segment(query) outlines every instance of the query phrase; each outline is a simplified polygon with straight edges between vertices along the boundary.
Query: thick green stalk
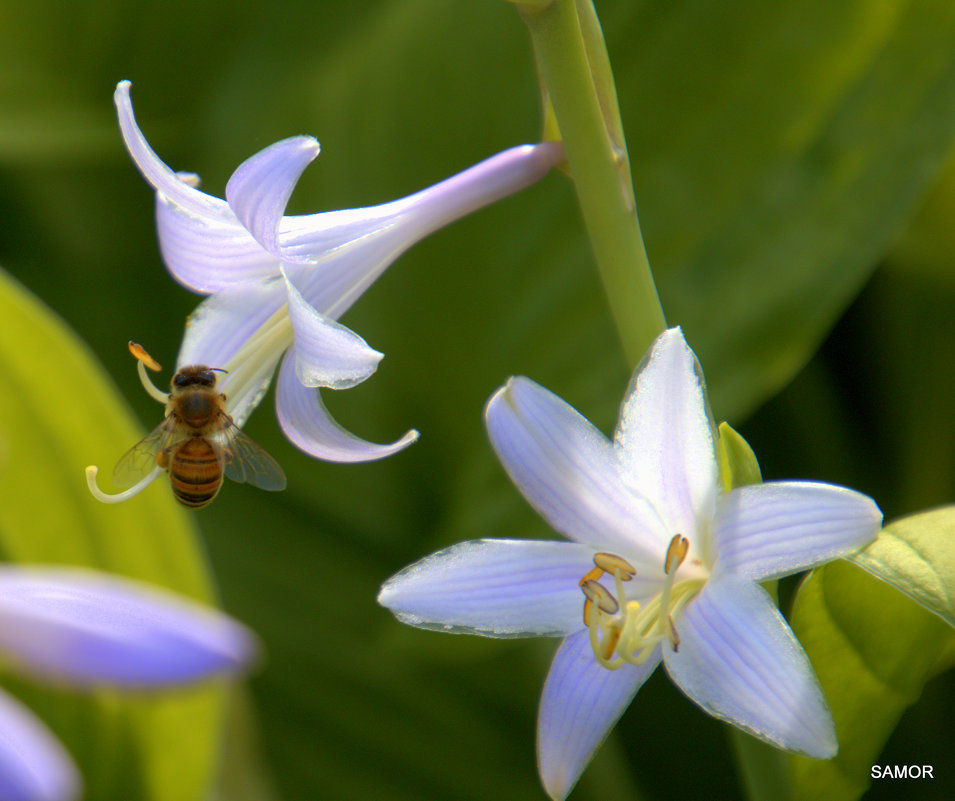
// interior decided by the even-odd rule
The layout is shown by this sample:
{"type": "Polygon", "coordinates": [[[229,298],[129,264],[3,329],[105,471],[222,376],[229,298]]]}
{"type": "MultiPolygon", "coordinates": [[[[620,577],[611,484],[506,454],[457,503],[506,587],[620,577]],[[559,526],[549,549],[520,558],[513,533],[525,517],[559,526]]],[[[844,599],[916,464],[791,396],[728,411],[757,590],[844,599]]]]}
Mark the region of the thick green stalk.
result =
{"type": "Polygon", "coordinates": [[[574,0],[554,0],[548,4],[517,4],[531,34],[538,65],[556,118],[586,226],[607,298],[629,364],[635,367],[653,340],[666,326],[643,243],[633,197],[632,182],[616,104],[616,95],[598,22],[589,0],[581,0],[580,15],[574,0]]]}

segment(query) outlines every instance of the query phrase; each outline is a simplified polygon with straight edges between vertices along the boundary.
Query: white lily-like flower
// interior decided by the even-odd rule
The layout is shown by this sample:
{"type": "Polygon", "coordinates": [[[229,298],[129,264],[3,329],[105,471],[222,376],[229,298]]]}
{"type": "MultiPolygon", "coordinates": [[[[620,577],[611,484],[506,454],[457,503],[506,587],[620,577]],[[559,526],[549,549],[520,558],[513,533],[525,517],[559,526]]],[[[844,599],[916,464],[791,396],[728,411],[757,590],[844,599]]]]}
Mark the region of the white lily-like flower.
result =
{"type": "MultiPolygon", "coordinates": [[[[0,651],[6,664],[29,677],[78,688],[112,687],[122,689],[169,688],[243,671],[257,653],[255,635],[227,616],[151,586],[95,571],[61,567],[1,566],[0,571],[0,651]]],[[[6,801],[70,801],[80,796],[81,780],[70,757],[47,727],[17,700],[0,691],[0,797],[6,801]]]]}
{"type": "Polygon", "coordinates": [[[718,434],[711,419],[699,364],[677,328],[657,338],[627,393],[613,443],[558,397],[526,378],[513,378],[487,403],[486,420],[491,442],[512,480],[547,522],[574,542],[488,539],[461,543],[422,559],[386,581],[378,601],[409,625],[495,637],[563,636],[542,693],[538,730],[539,769],[544,787],[553,799],[566,798],[598,746],[661,660],[672,680],[705,711],[781,748],[818,758],[832,758],[838,747],[831,714],[806,655],[769,595],[758,583],[809,568],[862,547],[877,535],[883,515],[870,497],[825,483],[769,482],[723,491],[718,458],[718,434]]]}
{"type": "Polygon", "coordinates": [[[376,206],[300,216],[285,216],[286,204],[303,170],[320,152],[314,138],[302,135],[277,142],[244,162],[229,179],[224,200],[199,191],[197,176],[172,171],[153,151],[137,125],[130,100],[130,82],[117,85],[115,100],[124,141],[139,170],[156,191],[157,234],[165,263],[176,281],[197,293],[211,295],[190,317],[176,366],[201,365],[224,369],[219,387],[227,395],[227,411],[240,427],[261,398],[283,353],[276,394],[278,420],[294,445],[315,457],[331,461],[362,462],[386,457],[414,442],[418,433],[412,430],[391,444],[373,444],[348,433],[331,418],[315,388],[345,389],[363,381],[373,373],[382,355],[337,320],[396,258],[416,242],[452,221],[534,183],[564,158],[561,144],[553,142],[511,148],[431,187],[402,199],[376,206]]]}

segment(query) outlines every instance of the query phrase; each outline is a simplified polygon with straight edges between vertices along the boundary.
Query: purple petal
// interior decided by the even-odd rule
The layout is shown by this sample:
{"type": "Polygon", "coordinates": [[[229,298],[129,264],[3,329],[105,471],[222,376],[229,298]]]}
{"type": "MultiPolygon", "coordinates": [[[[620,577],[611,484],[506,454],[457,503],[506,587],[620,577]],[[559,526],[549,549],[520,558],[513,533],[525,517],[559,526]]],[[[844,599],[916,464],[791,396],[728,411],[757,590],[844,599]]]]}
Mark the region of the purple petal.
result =
{"type": "MultiPolygon", "coordinates": [[[[301,259],[293,254],[282,254],[278,241],[278,230],[289,198],[304,169],[319,154],[319,144],[313,137],[299,136],[280,141],[264,149],[244,162],[233,174],[226,187],[226,197],[233,212],[261,246],[276,258],[294,261],[301,259]]],[[[303,256],[302,261],[314,261],[308,256],[303,256]]]]}
{"type": "Polygon", "coordinates": [[[80,795],[81,780],[69,755],[47,727],[25,707],[6,693],[0,692],[0,797],[5,801],[71,801],[80,795]]]}
{"type": "Polygon", "coordinates": [[[772,482],[738,488],[719,499],[712,529],[717,559],[714,569],[717,573],[731,573],[759,581],[779,577],[835,559],[863,546],[875,538],[881,526],[882,514],[872,499],[855,491],[829,484],[801,482],[772,482]]]}
{"type": "Polygon", "coordinates": [[[284,255],[289,259],[296,255],[303,259],[313,254],[319,263],[317,267],[286,264],[285,273],[293,281],[309,304],[334,320],[340,317],[383,272],[413,243],[406,242],[406,232],[399,214],[392,214],[386,206],[328,212],[308,218],[287,217],[283,219],[280,234],[284,255]],[[310,219],[310,228],[305,227],[305,219],[310,219]]]}
{"type": "Polygon", "coordinates": [[[288,301],[288,311],[295,334],[296,372],[299,380],[304,386],[343,389],[352,387],[365,380],[374,373],[383,355],[369,347],[363,339],[346,327],[316,311],[302,296],[292,281],[286,278],[288,301]]]}
{"type": "Polygon", "coordinates": [[[564,640],[555,655],[543,689],[538,724],[538,764],[543,786],[552,799],[559,801],[569,794],[599,746],[628,706],[636,693],[660,662],[659,648],[643,666],[625,664],[617,670],[608,670],[597,662],[591,648],[588,631],[584,630],[570,636],[564,640]]]}
{"type": "Polygon", "coordinates": [[[223,367],[259,328],[286,302],[287,294],[283,281],[270,281],[245,283],[216,293],[202,302],[188,318],[184,336],[176,362],[177,367],[200,364],[215,367],[223,367]]]}
{"type": "Polygon", "coordinates": [[[225,201],[198,190],[198,178],[175,172],[159,159],[146,140],[136,123],[129,94],[130,82],[124,81],[118,84],[114,97],[124,141],[139,170],[156,191],[156,219],[160,248],[167,267],[178,282],[196,292],[208,294],[243,281],[257,279],[277,274],[279,265],[276,259],[263,249],[240,223],[225,201]]]}
{"type": "Polygon", "coordinates": [[[707,404],[703,379],[697,359],[687,345],[679,327],[662,333],[652,346],[643,364],[636,372],[622,407],[616,438],[623,480],[633,489],[648,499],[664,519],[670,536],[703,530],[712,517],[717,488],[718,471],[714,443],[714,430],[707,404]]]}
{"type": "Polygon", "coordinates": [[[180,284],[195,292],[209,294],[250,281],[257,281],[278,275],[280,262],[261,247],[235,217],[222,221],[209,216],[201,216],[170,201],[159,192],[156,199],[156,222],[159,245],[163,259],[169,271],[180,284]]]}
{"type": "Polygon", "coordinates": [[[584,597],[579,586],[580,579],[593,567],[594,548],[574,543],[539,540],[500,540],[487,539],[459,543],[424,558],[401,571],[384,582],[377,601],[393,612],[401,622],[423,628],[496,637],[525,636],[563,636],[581,629],[584,597]]]}
{"type": "Polygon", "coordinates": [[[491,442],[508,474],[529,502],[556,530],[569,537],[624,556],[633,563],[639,576],[662,575],[663,553],[670,536],[652,508],[646,502],[630,493],[620,480],[614,450],[607,438],[569,405],[552,393],[527,378],[517,377],[512,379],[489,400],[485,413],[487,428],[491,442]]]}
{"type": "Polygon", "coordinates": [[[823,759],[834,757],[838,747],[831,714],[806,654],[766,592],[758,585],[746,579],[726,575],[710,581],[675,623],[680,639],[679,651],[664,647],[664,664],[673,681],[706,712],[780,748],[823,759]]]}
{"type": "Polygon", "coordinates": [[[280,242],[284,259],[312,256],[321,263],[321,270],[305,270],[302,275],[290,273],[305,298],[318,310],[332,318],[339,318],[398,256],[419,241],[440,228],[534,183],[564,159],[560,143],[549,142],[511,148],[435,185],[402,199],[372,207],[336,211],[298,217],[284,217],[280,229],[280,242]]]}
{"type": "Polygon", "coordinates": [[[341,427],[330,415],[322,402],[319,390],[303,386],[297,376],[295,368],[296,347],[289,349],[280,369],[276,398],[277,417],[282,428],[288,438],[294,445],[315,458],[336,462],[367,462],[387,457],[405,448],[417,439],[418,433],[412,429],[392,444],[374,444],[358,438],[341,427]]]}
{"type": "Polygon", "coordinates": [[[117,86],[114,95],[122,135],[128,151],[145,179],[170,202],[179,206],[187,212],[213,222],[224,223],[235,222],[235,218],[225,201],[202,192],[185,182],[159,158],[149,145],[138,126],[133,111],[130,95],[131,82],[122,80],[117,86]]]}
{"type": "Polygon", "coordinates": [[[393,206],[399,206],[414,219],[415,241],[458,219],[537,182],[552,168],[564,160],[563,146],[558,142],[545,142],[540,144],[516,146],[501,152],[445,180],[396,202],[393,206]]]}
{"type": "Polygon", "coordinates": [[[227,397],[227,409],[236,424],[241,427],[260,400],[271,381],[275,368],[285,349],[293,341],[290,325],[286,337],[272,342],[271,350],[260,349],[245,360],[244,370],[234,370],[231,361],[238,351],[281,309],[288,296],[283,281],[247,282],[221,291],[204,300],[189,317],[176,363],[177,369],[187,365],[202,365],[231,370],[220,378],[219,388],[227,397]]]}
{"type": "Polygon", "coordinates": [[[255,641],[250,632],[227,616],[152,587],[113,576],[80,569],[5,567],[0,568],[0,649],[31,675],[63,681],[73,686],[102,686],[144,687],[178,685],[218,674],[239,672],[254,657],[255,641]]]}

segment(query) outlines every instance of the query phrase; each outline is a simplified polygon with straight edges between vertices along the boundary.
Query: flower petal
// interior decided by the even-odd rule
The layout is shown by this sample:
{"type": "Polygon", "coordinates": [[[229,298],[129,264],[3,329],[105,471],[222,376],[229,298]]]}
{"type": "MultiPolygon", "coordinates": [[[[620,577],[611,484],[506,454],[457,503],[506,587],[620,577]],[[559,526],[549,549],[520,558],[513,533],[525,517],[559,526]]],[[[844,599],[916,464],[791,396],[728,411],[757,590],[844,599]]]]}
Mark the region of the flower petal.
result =
{"type": "Polygon", "coordinates": [[[223,368],[241,347],[286,302],[287,292],[281,280],[244,283],[218,292],[203,301],[189,316],[176,362],[177,368],[188,365],[204,365],[223,368]]]}
{"type": "Polygon", "coordinates": [[[496,637],[527,636],[563,636],[581,629],[584,597],[579,587],[580,578],[593,566],[594,549],[580,544],[545,540],[499,540],[487,539],[459,543],[426,557],[395,574],[382,585],[377,601],[392,611],[401,622],[423,628],[496,637]]]}
{"type": "Polygon", "coordinates": [[[159,158],[149,145],[138,126],[133,111],[130,95],[131,82],[122,80],[117,86],[114,95],[122,135],[128,151],[145,179],[169,201],[179,206],[188,213],[220,223],[234,222],[235,218],[225,201],[202,192],[183,180],[159,158]]]}
{"type": "Polygon", "coordinates": [[[387,457],[405,448],[418,438],[418,431],[410,430],[400,439],[390,444],[375,444],[358,438],[341,427],[330,415],[322,402],[319,390],[305,386],[299,381],[295,367],[295,346],[289,350],[280,369],[276,398],[277,417],[285,434],[294,445],[313,457],[334,462],[367,462],[387,457]]]}
{"type": "Polygon", "coordinates": [[[558,531],[573,539],[624,555],[636,566],[638,576],[659,574],[667,532],[649,504],[629,492],[620,481],[614,451],[606,437],[563,400],[526,377],[514,377],[488,401],[485,413],[487,428],[491,442],[509,476],[534,508],[558,531]]]}
{"type": "Polygon", "coordinates": [[[70,801],[80,796],[81,780],[71,759],[60,743],[43,723],[18,701],[4,692],[0,692],[0,797],[6,801],[70,801]]]}
{"type": "Polygon", "coordinates": [[[278,244],[278,230],[289,198],[304,169],[319,154],[320,145],[313,137],[299,136],[279,141],[243,162],[232,175],[226,187],[226,197],[233,212],[261,246],[276,258],[288,261],[315,262],[309,255],[299,257],[293,254],[283,254],[278,244]]]}
{"type": "Polygon", "coordinates": [[[203,679],[215,674],[239,672],[255,656],[255,640],[249,631],[227,616],[152,587],[102,573],[66,568],[30,568],[0,567],[0,649],[31,675],[68,682],[74,686],[116,686],[137,687],[177,685],[203,679]]]}
{"type": "Polygon", "coordinates": [[[352,387],[365,380],[375,371],[383,354],[369,347],[363,339],[346,327],[320,313],[305,300],[293,282],[285,277],[288,296],[288,312],[295,335],[295,365],[299,381],[305,386],[344,389],[352,387]]]}
{"type": "Polygon", "coordinates": [[[130,97],[130,82],[123,81],[118,84],[114,97],[123,138],[129,152],[141,173],[157,192],[156,205],[157,232],[164,261],[174,278],[185,287],[200,293],[211,293],[239,282],[277,274],[279,265],[277,260],[262,248],[241,224],[225,201],[198,190],[198,177],[174,172],[153,151],[136,123],[130,97]]]}
{"type": "Polygon", "coordinates": [[[438,229],[479,209],[533,184],[564,159],[561,143],[548,142],[510,148],[458,174],[405,198],[372,207],[342,210],[298,217],[290,216],[283,218],[280,229],[280,243],[284,259],[313,256],[321,263],[321,270],[305,270],[301,276],[290,273],[305,298],[318,310],[332,318],[339,318],[395,259],[413,245],[438,229]]]}
{"type": "Polygon", "coordinates": [[[225,220],[219,220],[209,215],[201,216],[169,200],[161,193],[156,194],[156,220],[158,240],[163,260],[173,277],[186,288],[202,294],[210,294],[248,281],[259,280],[279,275],[280,262],[260,246],[238,220],[231,216],[225,220]]]}
{"type": "Polygon", "coordinates": [[[718,471],[715,450],[714,428],[707,404],[704,384],[698,361],[688,346],[679,328],[672,328],[660,335],[652,346],[643,364],[636,372],[622,407],[616,438],[623,481],[652,502],[667,525],[670,536],[698,531],[711,520],[717,489],[718,471]]]}
{"type": "Polygon", "coordinates": [[[881,527],[882,513],[870,497],[846,488],[822,483],[796,482],[772,482],[737,488],[719,499],[712,531],[716,548],[715,573],[729,572],[758,581],[776,578],[832,560],[861,547],[874,539],[881,527]]]}
{"type": "Polygon", "coordinates": [[[664,647],[664,664],[673,681],[697,704],[714,717],[731,723],[776,746],[817,758],[832,758],[838,749],[832,716],[806,654],[764,589],[748,580],[728,575],[711,580],[675,623],[680,639],[679,651],[664,647]]]}
{"type": "Polygon", "coordinates": [[[273,317],[286,302],[287,294],[283,281],[274,280],[262,282],[250,282],[219,291],[201,303],[188,319],[182,344],[176,362],[177,369],[189,365],[204,365],[228,370],[219,382],[219,388],[227,397],[226,407],[236,425],[243,426],[249,415],[261,400],[272,378],[276,366],[284,351],[292,343],[292,332],[286,318],[276,321],[273,317]],[[255,348],[253,353],[236,356],[253,335],[268,345],[255,348]],[[262,336],[266,329],[275,331],[273,336],[262,336]],[[280,330],[284,320],[287,331],[280,330]]]}
{"type": "Polygon", "coordinates": [[[647,662],[639,666],[627,664],[616,670],[608,670],[597,662],[591,648],[588,631],[584,630],[570,636],[564,640],[555,655],[543,689],[538,722],[538,765],[543,786],[553,800],[564,799],[569,794],[596,750],[625,710],[638,690],[659,664],[660,653],[658,648],[647,662]]]}

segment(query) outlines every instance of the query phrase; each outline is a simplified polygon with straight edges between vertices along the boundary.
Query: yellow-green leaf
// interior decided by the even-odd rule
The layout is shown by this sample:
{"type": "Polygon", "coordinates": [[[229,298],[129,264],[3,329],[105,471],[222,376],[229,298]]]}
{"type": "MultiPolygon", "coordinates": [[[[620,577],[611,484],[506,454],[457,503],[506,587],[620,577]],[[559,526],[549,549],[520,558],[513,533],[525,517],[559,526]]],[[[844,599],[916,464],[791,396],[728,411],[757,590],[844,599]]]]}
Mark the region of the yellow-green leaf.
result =
{"type": "MultiPolygon", "coordinates": [[[[75,564],[111,571],[159,584],[205,602],[212,599],[212,585],[198,545],[195,527],[167,492],[154,487],[126,504],[109,506],[97,502],[88,493],[83,469],[90,461],[108,465],[143,435],[104,372],[74,333],[55,315],[6,274],[0,271],[0,317],[3,321],[0,356],[0,556],[7,561],[75,564]]],[[[76,760],[86,780],[88,798],[154,801],[186,801],[206,798],[216,758],[223,690],[214,684],[166,693],[133,696],[104,691],[84,696],[31,684],[27,678],[3,676],[8,687],[23,698],[57,733],[76,760]]]]}
{"type": "Polygon", "coordinates": [[[896,588],[955,627],[955,507],[950,506],[902,518],[885,527],[874,542],[851,559],[857,565],[896,588]]]}
{"type": "Polygon", "coordinates": [[[814,571],[800,587],[794,605],[791,624],[811,660],[832,710],[839,742],[839,754],[829,761],[792,756],[793,797],[804,801],[852,801],[862,795],[870,783],[870,767],[877,762],[880,752],[903,712],[918,699],[925,682],[945,666],[943,656],[950,655],[954,634],[947,624],[883,582],[842,560],[814,571]]]}
{"type": "Polygon", "coordinates": [[[723,422],[719,426],[719,460],[721,478],[725,492],[738,487],[762,482],[761,472],[754,452],[746,440],[727,423],[723,422]]]}

